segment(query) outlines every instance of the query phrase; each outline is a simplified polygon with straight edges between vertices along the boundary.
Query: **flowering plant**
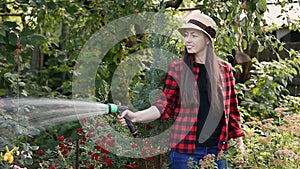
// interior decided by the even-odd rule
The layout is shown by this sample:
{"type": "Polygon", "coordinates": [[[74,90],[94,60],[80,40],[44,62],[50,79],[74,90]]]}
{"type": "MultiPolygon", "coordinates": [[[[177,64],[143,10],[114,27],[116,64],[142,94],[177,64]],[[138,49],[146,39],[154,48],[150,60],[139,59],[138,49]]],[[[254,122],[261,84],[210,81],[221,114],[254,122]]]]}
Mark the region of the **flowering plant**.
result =
{"type": "Polygon", "coordinates": [[[40,149],[38,153],[39,153],[40,162],[39,163],[39,168],[48,168],[52,169],[61,168],[69,169],[78,168],[84,169],[105,168],[120,168],[122,162],[122,167],[129,168],[136,168],[137,164],[130,162],[126,161],[122,161],[119,159],[114,165],[114,160],[118,158],[115,155],[111,153],[103,147],[96,143],[91,139],[89,134],[82,128],[78,128],[77,133],[80,137],[74,139],[70,138],[66,138],[63,136],[59,136],[55,139],[58,141],[58,145],[55,148],[55,150],[44,150],[40,149]]]}
{"type": "Polygon", "coordinates": [[[15,147],[11,150],[10,151],[7,145],[6,148],[6,152],[3,156],[3,154],[1,151],[0,157],[1,163],[6,162],[10,164],[13,163],[14,159],[13,153],[14,154],[18,149],[18,147],[15,147]]]}
{"type": "Polygon", "coordinates": [[[37,146],[33,146],[31,147],[27,144],[22,144],[21,147],[23,148],[15,147],[10,150],[8,146],[6,146],[6,151],[3,155],[3,152],[1,152],[0,157],[0,166],[4,168],[21,169],[27,169],[27,167],[33,164],[32,154],[32,150],[35,150],[39,148],[37,146]]]}

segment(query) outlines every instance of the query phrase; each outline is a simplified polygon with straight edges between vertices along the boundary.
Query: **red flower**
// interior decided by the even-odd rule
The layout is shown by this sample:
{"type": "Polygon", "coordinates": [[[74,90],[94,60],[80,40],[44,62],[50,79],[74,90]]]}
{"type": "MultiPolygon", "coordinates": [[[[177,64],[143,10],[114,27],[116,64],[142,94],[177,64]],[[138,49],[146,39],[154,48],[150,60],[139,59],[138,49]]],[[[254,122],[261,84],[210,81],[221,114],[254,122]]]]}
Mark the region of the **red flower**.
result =
{"type": "Polygon", "coordinates": [[[111,153],[107,150],[103,148],[101,148],[101,153],[109,154],[111,153]]]}
{"type": "Polygon", "coordinates": [[[95,146],[94,146],[96,150],[102,149],[101,148],[101,146],[97,145],[95,146]]]}
{"type": "Polygon", "coordinates": [[[146,147],[149,146],[150,142],[149,140],[145,140],[144,146],[146,147]]]}
{"type": "Polygon", "coordinates": [[[57,139],[57,141],[64,141],[64,136],[58,136],[57,139]]]}
{"type": "Polygon", "coordinates": [[[146,129],[150,130],[150,129],[154,128],[149,124],[147,124],[146,127],[146,129]]]}
{"type": "Polygon", "coordinates": [[[92,163],[89,167],[89,169],[94,169],[94,165],[92,163]]]}
{"type": "Polygon", "coordinates": [[[156,151],[156,149],[150,148],[148,150],[149,154],[155,153],[156,151]]]}
{"type": "Polygon", "coordinates": [[[138,165],[135,163],[131,163],[133,164],[126,164],[125,167],[127,169],[138,168],[138,165]]]}
{"type": "Polygon", "coordinates": [[[92,157],[94,160],[98,161],[99,160],[99,156],[98,153],[94,153],[92,157]]]}
{"type": "Polygon", "coordinates": [[[61,153],[64,155],[66,155],[69,151],[66,149],[64,149],[61,153]]]}
{"type": "Polygon", "coordinates": [[[83,132],[83,128],[78,128],[77,131],[77,133],[83,132]]]}
{"type": "Polygon", "coordinates": [[[93,153],[90,151],[88,151],[88,155],[92,155],[93,153]]]}
{"type": "Polygon", "coordinates": [[[152,160],[152,157],[147,157],[147,160],[150,161],[152,160]]]}
{"type": "Polygon", "coordinates": [[[108,134],[107,137],[107,138],[111,138],[112,136],[112,134],[108,134]]]}
{"type": "Polygon", "coordinates": [[[95,142],[98,146],[99,144],[100,146],[101,142],[100,140],[96,140],[95,142]]]}
{"type": "Polygon", "coordinates": [[[131,147],[133,148],[137,148],[137,145],[136,144],[132,144],[131,147]]]}
{"type": "Polygon", "coordinates": [[[105,156],[102,156],[103,161],[107,163],[108,167],[111,167],[112,165],[112,161],[105,156]]]}
{"type": "Polygon", "coordinates": [[[108,139],[104,136],[102,136],[102,141],[104,144],[107,140],[108,139]]]}
{"type": "Polygon", "coordinates": [[[45,154],[44,153],[44,150],[41,149],[41,151],[40,149],[38,153],[41,155],[45,154]]]}
{"type": "Polygon", "coordinates": [[[90,138],[93,138],[94,136],[94,134],[89,133],[86,135],[90,138]]]}
{"type": "Polygon", "coordinates": [[[64,149],[66,148],[65,144],[61,143],[63,144],[60,144],[60,147],[64,149]]]}
{"type": "Polygon", "coordinates": [[[114,147],[115,141],[113,140],[108,140],[107,143],[110,147],[114,147]]]}
{"type": "Polygon", "coordinates": [[[136,163],[132,163],[134,164],[131,164],[132,168],[138,168],[138,165],[136,163]]]}
{"type": "Polygon", "coordinates": [[[146,154],[146,151],[142,151],[141,154],[144,156],[146,156],[147,152],[146,154]]]}
{"type": "Polygon", "coordinates": [[[104,127],[104,123],[96,122],[95,127],[95,128],[100,127],[98,126],[104,127]]]}
{"type": "Polygon", "coordinates": [[[50,169],[56,169],[55,166],[50,165],[49,168],[50,169]]]}

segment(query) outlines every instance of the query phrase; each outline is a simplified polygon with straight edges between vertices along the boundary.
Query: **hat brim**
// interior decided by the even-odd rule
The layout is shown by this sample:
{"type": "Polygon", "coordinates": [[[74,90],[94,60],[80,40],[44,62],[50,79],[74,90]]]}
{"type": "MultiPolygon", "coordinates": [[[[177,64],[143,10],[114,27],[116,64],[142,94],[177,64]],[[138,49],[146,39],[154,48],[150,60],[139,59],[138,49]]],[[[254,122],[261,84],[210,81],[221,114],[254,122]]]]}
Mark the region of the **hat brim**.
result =
{"type": "Polygon", "coordinates": [[[213,38],[203,29],[196,25],[192,23],[185,23],[187,24],[183,24],[178,30],[182,36],[185,36],[185,30],[188,29],[193,29],[198,30],[204,33],[212,40],[213,38]]]}

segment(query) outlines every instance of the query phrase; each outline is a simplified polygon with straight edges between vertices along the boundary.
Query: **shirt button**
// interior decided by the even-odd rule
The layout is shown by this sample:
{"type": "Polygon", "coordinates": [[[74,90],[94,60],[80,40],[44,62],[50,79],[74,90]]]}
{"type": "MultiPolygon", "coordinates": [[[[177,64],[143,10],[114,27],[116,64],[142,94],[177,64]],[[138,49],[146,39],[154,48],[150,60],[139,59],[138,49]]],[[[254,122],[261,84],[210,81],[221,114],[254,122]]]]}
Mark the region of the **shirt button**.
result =
{"type": "Polygon", "coordinates": [[[226,113],[225,118],[228,118],[230,116],[227,114],[226,113]]]}
{"type": "Polygon", "coordinates": [[[224,141],[221,143],[224,145],[227,143],[224,141]]]}

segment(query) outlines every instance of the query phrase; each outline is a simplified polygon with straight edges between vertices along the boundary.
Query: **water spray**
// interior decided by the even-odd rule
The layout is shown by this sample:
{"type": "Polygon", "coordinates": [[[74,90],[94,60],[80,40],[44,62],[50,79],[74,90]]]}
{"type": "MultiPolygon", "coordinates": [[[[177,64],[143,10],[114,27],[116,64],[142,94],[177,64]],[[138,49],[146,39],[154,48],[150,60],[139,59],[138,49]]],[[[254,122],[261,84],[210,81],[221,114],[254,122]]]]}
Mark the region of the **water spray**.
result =
{"type": "MultiPolygon", "coordinates": [[[[108,114],[121,114],[129,108],[126,106],[118,106],[114,104],[106,104],[95,102],[91,102],[75,100],[55,99],[47,99],[39,98],[41,99],[27,98],[20,99],[0,99],[0,108],[8,112],[6,113],[17,116],[12,120],[16,120],[16,123],[23,123],[18,120],[27,119],[34,126],[42,127],[55,125],[67,122],[75,121],[80,119],[85,118],[100,116],[104,116],[108,114]]],[[[139,135],[133,124],[131,120],[125,115],[125,120],[128,127],[132,135],[136,138],[139,135]]]]}

